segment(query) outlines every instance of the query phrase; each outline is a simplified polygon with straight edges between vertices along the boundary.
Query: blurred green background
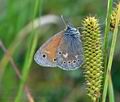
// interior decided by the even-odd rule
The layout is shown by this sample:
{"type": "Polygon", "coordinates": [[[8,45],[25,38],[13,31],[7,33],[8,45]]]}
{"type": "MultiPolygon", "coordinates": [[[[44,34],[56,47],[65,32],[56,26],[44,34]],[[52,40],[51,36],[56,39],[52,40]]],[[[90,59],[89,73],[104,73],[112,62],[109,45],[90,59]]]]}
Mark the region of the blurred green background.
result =
{"type": "MultiPolygon", "coordinates": [[[[1,63],[5,54],[2,48],[3,44],[6,49],[11,48],[11,49],[15,47],[15,52],[14,50],[12,56],[14,63],[21,72],[23,68],[23,65],[25,61],[27,50],[32,44],[30,44],[30,37],[32,30],[30,26],[32,21],[36,21],[37,23],[32,25],[35,25],[34,34],[38,34],[38,40],[37,47],[35,51],[49,38],[56,33],[65,28],[65,26],[60,17],[62,15],[68,17],[71,21],[76,27],[80,26],[82,19],[87,16],[96,16],[100,20],[101,30],[102,34],[104,34],[104,28],[105,20],[107,9],[107,0],[41,0],[39,3],[39,8],[36,10],[37,14],[33,19],[35,4],[36,0],[0,0],[0,42],[1,40],[0,47],[0,57],[1,63]],[[39,18],[42,21],[38,21],[39,18]],[[47,19],[44,18],[47,17],[47,19]]],[[[81,68],[75,71],[64,71],[58,68],[50,68],[42,67],[36,64],[32,58],[32,64],[28,73],[29,73],[26,82],[26,84],[29,88],[33,98],[35,102],[91,102],[86,95],[85,84],[81,68]]],[[[0,102],[13,102],[17,95],[18,89],[20,84],[20,80],[17,75],[13,67],[10,62],[7,65],[5,61],[0,66],[0,102]]],[[[112,76],[116,102],[120,102],[120,43],[120,34],[118,34],[118,39],[112,69],[112,76]]],[[[28,99],[24,90],[21,98],[21,102],[28,102],[28,99]]],[[[111,36],[108,37],[111,39],[111,36]]]]}

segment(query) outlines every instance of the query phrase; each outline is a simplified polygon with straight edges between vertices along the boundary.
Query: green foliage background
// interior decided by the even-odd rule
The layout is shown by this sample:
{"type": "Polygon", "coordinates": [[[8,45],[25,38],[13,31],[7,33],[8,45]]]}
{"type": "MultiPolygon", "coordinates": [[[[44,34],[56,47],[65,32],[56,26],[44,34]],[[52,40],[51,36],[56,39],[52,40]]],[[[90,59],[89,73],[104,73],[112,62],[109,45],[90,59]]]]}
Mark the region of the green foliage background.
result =
{"type": "MultiPolygon", "coordinates": [[[[82,74],[81,69],[79,69],[75,71],[64,71],[58,68],[47,68],[39,66],[32,59],[32,64],[28,73],[29,73],[26,83],[29,87],[35,102],[89,102],[89,100],[86,95],[83,75],[82,74]]],[[[22,41],[15,51],[12,57],[15,61],[16,64],[20,71],[22,71],[26,56],[28,47],[30,44],[30,39],[31,33],[26,36],[25,39],[20,38],[14,42],[17,36],[22,29],[33,20],[34,13],[33,15],[36,0],[0,0],[0,39],[8,50],[9,46],[14,47],[14,45],[18,40],[22,41]]],[[[104,28],[107,6],[107,0],[42,0],[40,4],[38,4],[39,8],[36,10],[37,14],[34,18],[35,19],[45,15],[53,14],[59,16],[61,15],[68,16],[72,22],[76,27],[81,25],[81,20],[85,17],[90,15],[95,16],[100,19],[101,29],[102,35],[104,32],[104,28]]],[[[3,74],[1,70],[5,68],[0,66],[0,102],[13,102],[16,98],[20,83],[20,81],[10,63],[6,66],[4,73],[3,74]]],[[[119,102],[120,98],[120,44],[119,46],[120,40],[120,34],[118,34],[118,38],[117,43],[112,70],[113,85],[115,90],[115,94],[116,102],[119,102]]],[[[58,32],[64,28],[64,25],[61,21],[61,26],[56,25],[54,24],[50,24],[36,30],[35,29],[35,34],[38,34],[38,38],[39,37],[36,50],[40,47],[41,44],[54,34],[58,32]]],[[[21,98],[22,102],[26,102],[28,101],[24,92],[24,90],[21,98]]],[[[0,61],[4,57],[4,53],[0,47],[0,61]]],[[[110,34],[109,39],[111,39],[111,32],[110,34]]]]}

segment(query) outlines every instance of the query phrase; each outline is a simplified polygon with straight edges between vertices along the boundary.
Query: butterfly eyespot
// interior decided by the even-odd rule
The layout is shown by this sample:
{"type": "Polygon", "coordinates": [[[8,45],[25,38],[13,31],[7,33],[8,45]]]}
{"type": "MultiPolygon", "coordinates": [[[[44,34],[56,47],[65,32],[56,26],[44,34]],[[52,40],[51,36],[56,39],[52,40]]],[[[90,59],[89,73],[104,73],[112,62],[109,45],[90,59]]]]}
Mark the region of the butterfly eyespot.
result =
{"type": "Polygon", "coordinates": [[[68,63],[71,63],[69,60],[68,63]]]}
{"type": "Polygon", "coordinates": [[[58,54],[62,54],[62,52],[58,52],[58,54]]]}
{"type": "Polygon", "coordinates": [[[46,55],[44,54],[41,56],[44,58],[46,58],[46,55]]]}
{"type": "Polygon", "coordinates": [[[53,60],[55,63],[57,59],[55,58],[53,60]]]}
{"type": "Polygon", "coordinates": [[[65,61],[62,63],[67,63],[65,61]]]}
{"type": "Polygon", "coordinates": [[[73,62],[74,63],[76,63],[75,59],[73,62]]]}

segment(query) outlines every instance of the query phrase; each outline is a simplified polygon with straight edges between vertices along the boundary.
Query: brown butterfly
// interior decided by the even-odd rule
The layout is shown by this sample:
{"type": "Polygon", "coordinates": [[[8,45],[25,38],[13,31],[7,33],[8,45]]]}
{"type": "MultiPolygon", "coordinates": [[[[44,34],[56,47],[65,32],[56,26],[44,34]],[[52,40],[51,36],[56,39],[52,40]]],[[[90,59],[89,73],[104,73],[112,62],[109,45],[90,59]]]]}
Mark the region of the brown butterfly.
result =
{"type": "Polygon", "coordinates": [[[62,31],[56,34],[41,46],[36,53],[34,57],[35,62],[42,66],[50,67],[54,67],[58,66],[58,67],[63,69],[64,70],[74,70],[78,68],[82,65],[83,61],[83,52],[81,40],[80,33],[78,29],[70,25],[67,25],[66,29],[65,29],[62,31]]]}

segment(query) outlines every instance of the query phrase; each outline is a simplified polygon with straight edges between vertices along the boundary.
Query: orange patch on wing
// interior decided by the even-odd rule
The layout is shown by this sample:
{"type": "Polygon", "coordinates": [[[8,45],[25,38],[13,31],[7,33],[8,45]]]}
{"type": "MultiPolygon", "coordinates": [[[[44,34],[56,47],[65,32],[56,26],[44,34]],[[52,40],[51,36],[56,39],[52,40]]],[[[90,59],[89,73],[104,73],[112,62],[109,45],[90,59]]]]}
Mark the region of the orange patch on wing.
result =
{"type": "Polygon", "coordinates": [[[53,63],[53,59],[56,58],[56,52],[62,37],[63,37],[63,34],[57,34],[59,35],[55,35],[47,44],[48,45],[44,47],[44,51],[47,55],[50,61],[51,60],[53,63]]]}

